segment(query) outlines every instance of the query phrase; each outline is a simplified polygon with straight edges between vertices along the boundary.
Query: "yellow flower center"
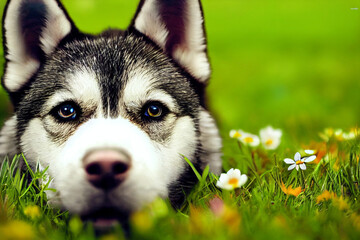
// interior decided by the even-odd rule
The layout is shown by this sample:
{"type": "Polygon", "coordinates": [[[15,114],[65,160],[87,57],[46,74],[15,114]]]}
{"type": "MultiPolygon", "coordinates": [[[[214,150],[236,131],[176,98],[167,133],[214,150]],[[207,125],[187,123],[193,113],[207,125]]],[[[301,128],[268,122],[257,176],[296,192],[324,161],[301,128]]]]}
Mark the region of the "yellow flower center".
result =
{"type": "Polygon", "coordinates": [[[27,206],[24,210],[24,214],[29,217],[33,219],[37,218],[41,216],[41,212],[39,207],[35,205],[29,206],[27,206]]]}
{"type": "Polygon", "coordinates": [[[305,163],[303,161],[300,160],[295,162],[297,163],[295,164],[299,165],[305,163]]]}
{"type": "Polygon", "coordinates": [[[233,137],[236,138],[238,138],[242,136],[239,132],[236,131],[233,137]]]}
{"type": "Polygon", "coordinates": [[[251,143],[255,140],[251,137],[245,137],[244,140],[244,142],[249,143],[251,143]]]}
{"type": "Polygon", "coordinates": [[[228,182],[228,184],[233,185],[231,186],[236,187],[238,184],[239,180],[236,178],[231,178],[228,182]]]}
{"type": "Polygon", "coordinates": [[[265,143],[267,145],[272,145],[273,144],[273,140],[272,139],[268,139],[265,143]]]}

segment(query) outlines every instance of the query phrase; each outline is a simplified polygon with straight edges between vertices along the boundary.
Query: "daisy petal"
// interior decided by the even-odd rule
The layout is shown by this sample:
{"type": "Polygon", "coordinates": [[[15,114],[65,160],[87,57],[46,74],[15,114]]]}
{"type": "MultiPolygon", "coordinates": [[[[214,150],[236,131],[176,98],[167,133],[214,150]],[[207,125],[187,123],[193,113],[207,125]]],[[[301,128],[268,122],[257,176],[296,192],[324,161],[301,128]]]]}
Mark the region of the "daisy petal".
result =
{"type": "Polygon", "coordinates": [[[299,165],[302,170],[306,170],[306,165],[304,163],[299,165]]]}
{"type": "Polygon", "coordinates": [[[235,138],[235,136],[237,132],[236,130],[230,130],[229,135],[231,138],[235,138]]]}
{"type": "Polygon", "coordinates": [[[314,156],[311,156],[305,159],[304,161],[306,162],[310,162],[316,159],[316,155],[312,155],[314,156]]]}
{"type": "Polygon", "coordinates": [[[221,181],[217,181],[216,184],[216,186],[222,188],[223,187],[223,183],[221,181]]]}
{"type": "Polygon", "coordinates": [[[299,152],[296,152],[295,157],[294,155],[294,160],[297,161],[299,161],[301,158],[301,156],[299,152]]]}
{"type": "Polygon", "coordinates": [[[233,174],[235,170],[233,169],[235,168],[230,168],[232,169],[229,169],[225,175],[229,175],[229,176],[233,174]]]}
{"type": "Polygon", "coordinates": [[[293,159],[287,158],[285,158],[284,161],[286,164],[295,164],[296,163],[293,159]]]}
{"type": "Polygon", "coordinates": [[[241,176],[241,173],[239,169],[234,169],[232,173],[231,174],[227,174],[238,178],[241,176]]]}
{"type": "Polygon", "coordinates": [[[316,152],[313,150],[305,150],[305,153],[308,154],[314,154],[316,152]]]}
{"type": "Polygon", "coordinates": [[[243,174],[244,175],[241,175],[239,182],[239,186],[240,186],[244,185],[247,181],[248,179],[247,175],[243,174]]]}
{"type": "Polygon", "coordinates": [[[299,169],[299,165],[296,165],[296,169],[298,172],[299,169]]]}
{"type": "Polygon", "coordinates": [[[219,180],[217,181],[223,183],[228,182],[229,178],[230,177],[226,174],[222,173],[220,176],[219,180]]]}
{"type": "Polygon", "coordinates": [[[294,169],[297,165],[295,164],[291,165],[288,167],[288,169],[289,171],[294,169]]]}

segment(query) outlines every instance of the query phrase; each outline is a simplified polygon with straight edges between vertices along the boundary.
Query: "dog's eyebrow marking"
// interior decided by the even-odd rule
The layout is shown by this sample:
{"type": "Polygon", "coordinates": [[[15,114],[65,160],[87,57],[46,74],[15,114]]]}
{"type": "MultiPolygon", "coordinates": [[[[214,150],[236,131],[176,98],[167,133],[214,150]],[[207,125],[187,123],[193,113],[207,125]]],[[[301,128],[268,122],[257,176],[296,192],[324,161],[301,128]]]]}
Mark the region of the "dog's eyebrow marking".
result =
{"type": "Polygon", "coordinates": [[[61,90],[63,91],[59,91],[54,94],[49,98],[44,105],[43,112],[42,110],[41,115],[45,115],[53,108],[64,101],[73,100],[73,96],[72,96],[71,92],[70,92],[66,90],[61,90]]]}
{"type": "Polygon", "coordinates": [[[136,75],[129,79],[123,91],[123,95],[121,100],[124,102],[125,106],[133,106],[140,107],[144,104],[149,101],[157,101],[161,102],[167,106],[169,110],[175,113],[179,112],[179,110],[175,100],[170,94],[165,91],[161,89],[157,88],[156,82],[157,81],[153,79],[146,76],[136,75]]]}
{"type": "Polygon", "coordinates": [[[146,98],[151,91],[155,89],[155,84],[156,80],[144,74],[132,74],[134,75],[130,76],[123,90],[122,91],[122,101],[125,103],[133,102],[140,103],[146,98]]]}
{"type": "MultiPolygon", "coordinates": [[[[66,78],[67,79],[67,83],[64,90],[58,91],[53,94],[46,102],[44,106],[44,110],[41,115],[47,114],[52,108],[65,101],[71,100],[79,103],[82,102],[87,104],[96,105],[100,105],[101,96],[100,89],[96,80],[95,74],[91,74],[88,70],[80,70],[72,74],[68,74],[66,78]]],[[[98,108],[100,112],[102,108],[98,108]]]]}
{"type": "Polygon", "coordinates": [[[174,98],[169,94],[164,91],[164,90],[157,89],[152,91],[147,95],[147,97],[146,101],[159,101],[165,104],[172,112],[177,113],[180,111],[175,103],[174,98]]]}

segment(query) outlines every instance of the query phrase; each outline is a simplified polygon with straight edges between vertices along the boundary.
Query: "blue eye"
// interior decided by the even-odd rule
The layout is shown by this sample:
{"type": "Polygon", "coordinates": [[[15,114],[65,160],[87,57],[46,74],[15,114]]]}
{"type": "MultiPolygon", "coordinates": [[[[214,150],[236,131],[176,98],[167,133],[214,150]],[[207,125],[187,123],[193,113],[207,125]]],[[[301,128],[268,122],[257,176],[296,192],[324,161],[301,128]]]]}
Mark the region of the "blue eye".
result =
{"type": "Polygon", "coordinates": [[[153,104],[155,105],[149,105],[145,110],[144,114],[146,117],[157,118],[161,116],[163,111],[162,112],[162,108],[160,106],[153,104]]]}
{"type": "Polygon", "coordinates": [[[77,117],[77,113],[75,107],[71,104],[64,104],[60,106],[57,113],[60,118],[64,120],[73,120],[77,117]]]}

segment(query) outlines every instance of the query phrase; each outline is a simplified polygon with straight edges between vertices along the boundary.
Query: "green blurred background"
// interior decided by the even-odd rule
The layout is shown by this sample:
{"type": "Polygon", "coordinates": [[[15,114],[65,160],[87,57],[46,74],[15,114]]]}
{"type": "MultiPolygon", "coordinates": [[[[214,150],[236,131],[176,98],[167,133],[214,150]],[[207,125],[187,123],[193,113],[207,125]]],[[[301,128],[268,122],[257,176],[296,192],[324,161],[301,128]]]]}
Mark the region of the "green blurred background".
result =
{"type": "MultiPolygon", "coordinates": [[[[257,133],[259,129],[269,124],[283,129],[286,136],[291,139],[303,139],[316,138],[319,131],[326,127],[339,127],[345,129],[358,126],[360,118],[360,8],[360,0],[202,0],[203,4],[210,56],[213,70],[212,78],[208,89],[209,97],[209,105],[218,122],[223,136],[227,136],[230,128],[241,128],[247,131],[257,133]]],[[[135,12],[139,0],[62,0],[78,27],[85,32],[97,33],[108,27],[126,28],[135,12]]],[[[6,94],[1,88],[0,93],[0,126],[9,115],[11,107],[6,94]]],[[[0,74],[3,72],[3,54],[1,49],[0,74]]],[[[4,8],[5,0],[1,0],[0,9],[4,8]]]]}

